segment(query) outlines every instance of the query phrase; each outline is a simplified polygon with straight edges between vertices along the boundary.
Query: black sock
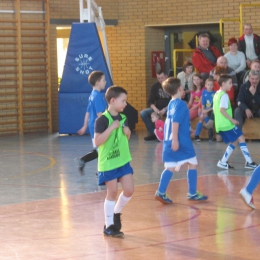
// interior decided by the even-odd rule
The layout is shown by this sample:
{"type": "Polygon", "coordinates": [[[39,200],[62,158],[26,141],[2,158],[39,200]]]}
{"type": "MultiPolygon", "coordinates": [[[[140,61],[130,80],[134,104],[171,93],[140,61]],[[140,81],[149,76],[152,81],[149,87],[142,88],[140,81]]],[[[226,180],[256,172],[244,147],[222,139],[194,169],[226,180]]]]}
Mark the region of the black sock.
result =
{"type": "Polygon", "coordinates": [[[81,160],[82,160],[86,163],[95,159],[98,158],[98,153],[96,149],[93,150],[82,157],[81,160]]]}

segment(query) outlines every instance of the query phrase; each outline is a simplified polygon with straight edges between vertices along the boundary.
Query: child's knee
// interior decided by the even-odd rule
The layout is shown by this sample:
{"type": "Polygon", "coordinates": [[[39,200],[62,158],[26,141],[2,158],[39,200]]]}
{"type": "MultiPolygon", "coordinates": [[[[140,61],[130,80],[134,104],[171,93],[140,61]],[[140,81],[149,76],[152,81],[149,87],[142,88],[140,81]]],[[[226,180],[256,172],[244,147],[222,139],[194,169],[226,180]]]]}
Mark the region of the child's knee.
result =
{"type": "Polygon", "coordinates": [[[134,192],[134,185],[133,187],[129,187],[125,189],[124,189],[123,193],[125,197],[132,197],[132,196],[134,192]]]}
{"type": "Polygon", "coordinates": [[[240,142],[245,142],[245,139],[243,134],[242,136],[240,136],[236,142],[242,143],[240,142]]]}
{"type": "Polygon", "coordinates": [[[197,165],[191,164],[189,163],[188,165],[190,170],[195,169],[197,169],[197,165]]]}

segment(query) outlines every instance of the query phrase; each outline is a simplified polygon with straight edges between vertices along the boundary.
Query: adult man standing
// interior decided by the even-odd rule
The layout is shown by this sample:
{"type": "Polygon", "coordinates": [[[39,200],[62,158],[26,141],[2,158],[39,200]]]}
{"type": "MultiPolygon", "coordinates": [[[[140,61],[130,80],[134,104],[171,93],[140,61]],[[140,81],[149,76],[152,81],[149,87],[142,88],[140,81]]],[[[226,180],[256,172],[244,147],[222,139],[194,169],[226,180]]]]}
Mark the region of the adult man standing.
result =
{"type": "Polygon", "coordinates": [[[221,54],[219,50],[215,47],[210,45],[210,39],[208,34],[204,33],[203,33],[199,35],[198,43],[199,41],[199,46],[195,48],[195,50],[193,53],[192,58],[192,62],[194,66],[201,75],[204,80],[208,78],[210,72],[216,65],[217,58],[221,56],[221,54]]]}
{"type": "Polygon", "coordinates": [[[260,117],[260,77],[259,72],[251,70],[249,74],[249,80],[240,87],[240,91],[239,92],[237,102],[238,100],[238,106],[235,110],[235,118],[239,123],[238,127],[241,129],[246,118],[260,117]]]}
{"type": "Polygon", "coordinates": [[[161,84],[163,81],[167,79],[167,75],[166,74],[163,70],[159,70],[156,75],[157,77],[157,81],[159,81],[152,86],[148,102],[148,108],[145,109],[140,112],[140,115],[149,133],[150,134],[143,139],[146,141],[156,140],[156,135],[155,137],[154,131],[155,127],[153,122],[151,120],[151,116],[152,112],[156,112],[162,116],[166,113],[168,104],[171,98],[167,93],[163,91],[161,84]]]}
{"type": "Polygon", "coordinates": [[[246,58],[246,62],[248,67],[250,68],[251,62],[257,59],[260,59],[260,37],[257,35],[253,33],[253,30],[251,24],[245,24],[244,27],[243,33],[244,33],[238,40],[238,50],[243,52],[245,54],[246,58]]]}

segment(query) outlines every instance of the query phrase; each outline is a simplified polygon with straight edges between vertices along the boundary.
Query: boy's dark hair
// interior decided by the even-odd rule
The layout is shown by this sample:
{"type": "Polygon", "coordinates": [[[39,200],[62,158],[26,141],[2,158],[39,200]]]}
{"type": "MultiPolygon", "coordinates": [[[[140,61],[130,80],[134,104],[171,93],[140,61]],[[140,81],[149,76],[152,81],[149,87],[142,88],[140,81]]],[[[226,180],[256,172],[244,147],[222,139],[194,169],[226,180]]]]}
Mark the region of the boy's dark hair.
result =
{"type": "Polygon", "coordinates": [[[178,89],[181,85],[180,79],[172,77],[167,78],[162,84],[162,87],[165,92],[172,96],[176,94],[178,90],[178,89]]]}
{"type": "Polygon", "coordinates": [[[230,79],[232,80],[232,77],[226,74],[224,74],[220,76],[218,80],[218,83],[221,88],[222,84],[226,82],[230,79]]]}
{"type": "Polygon", "coordinates": [[[102,71],[94,71],[91,73],[90,74],[88,78],[88,82],[93,86],[95,86],[96,82],[101,80],[101,79],[104,74],[102,71]]]}
{"type": "Polygon", "coordinates": [[[123,93],[127,95],[127,91],[123,88],[119,86],[114,85],[110,87],[109,87],[106,92],[105,97],[108,104],[109,104],[111,99],[113,98],[117,98],[121,94],[123,93]]]}
{"type": "Polygon", "coordinates": [[[186,72],[186,68],[190,66],[193,66],[193,70],[191,71],[194,71],[194,66],[191,62],[187,61],[185,62],[184,63],[182,68],[184,72],[186,72]]]}

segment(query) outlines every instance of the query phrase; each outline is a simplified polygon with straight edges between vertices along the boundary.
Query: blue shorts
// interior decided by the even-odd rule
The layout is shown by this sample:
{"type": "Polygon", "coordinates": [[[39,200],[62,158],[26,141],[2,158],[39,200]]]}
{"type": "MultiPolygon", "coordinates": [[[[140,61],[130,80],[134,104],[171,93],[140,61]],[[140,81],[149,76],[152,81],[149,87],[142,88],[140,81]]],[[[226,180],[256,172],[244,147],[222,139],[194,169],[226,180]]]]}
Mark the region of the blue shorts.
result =
{"type": "Polygon", "coordinates": [[[98,172],[98,176],[99,180],[98,181],[98,185],[105,185],[105,182],[111,181],[112,180],[117,179],[118,182],[119,180],[119,179],[125,175],[130,174],[134,174],[133,169],[130,164],[129,162],[124,165],[118,168],[108,171],[102,172],[98,172]]]}
{"type": "Polygon", "coordinates": [[[225,143],[232,143],[236,141],[239,137],[243,135],[243,133],[236,125],[234,128],[228,131],[220,131],[219,133],[225,143]]]}

